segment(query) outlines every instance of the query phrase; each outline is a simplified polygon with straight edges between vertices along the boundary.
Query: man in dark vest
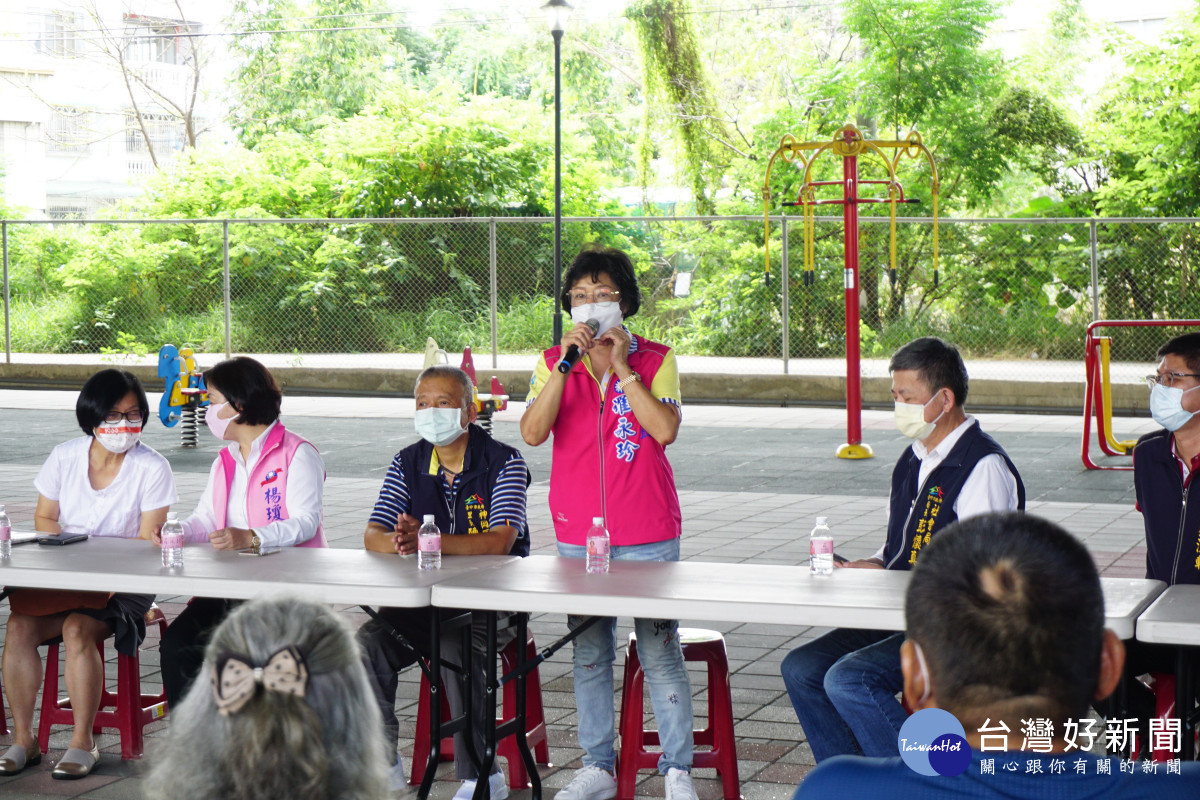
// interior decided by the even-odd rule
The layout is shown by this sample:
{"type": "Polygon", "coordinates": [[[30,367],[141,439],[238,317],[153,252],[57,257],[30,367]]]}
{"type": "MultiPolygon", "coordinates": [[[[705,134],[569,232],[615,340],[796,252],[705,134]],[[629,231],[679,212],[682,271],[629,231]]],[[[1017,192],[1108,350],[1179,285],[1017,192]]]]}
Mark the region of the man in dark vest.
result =
{"type": "MultiPolygon", "coordinates": [[[[916,441],[901,456],[892,474],[886,543],[871,558],[845,563],[842,567],[910,570],[935,533],[956,521],[988,512],[1024,509],[1026,493],[1016,469],[1003,449],[963,409],[968,387],[967,370],[957,349],[934,336],[914,340],[897,351],[890,362],[896,424],[902,434],[916,441]]],[[[898,754],[897,734],[908,714],[894,696],[903,688],[899,652],[905,634],[881,630],[836,629],[791,651],[780,666],[785,684],[816,761],[847,753],[887,758],[898,754]]]]}
{"type": "MultiPolygon", "coordinates": [[[[417,549],[417,532],[424,515],[433,514],[441,533],[443,555],[494,554],[529,555],[529,535],[526,517],[526,492],[531,476],[520,452],[497,441],[477,425],[472,382],[465,372],[452,366],[432,366],[417,376],[415,427],[420,440],[400,451],[393,459],[363,537],[367,550],[411,556],[417,549]]],[[[399,671],[415,662],[417,656],[397,643],[385,625],[372,619],[359,630],[358,638],[364,649],[364,662],[383,717],[389,756],[397,761],[390,776],[393,790],[405,788],[404,767],[396,751],[399,725],[394,711],[399,671]]],[[[428,609],[383,608],[378,611],[387,624],[424,653],[430,642],[430,621],[428,609]]],[[[455,745],[456,776],[463,782],[455,798],[471,798],[477,777],[460,734],[455,745]]],[[[484,670],[471,670],[473,709],[484,712],[484,670]]],[[[442,653],[447,662],[462,663],[458,633],[443,637],[442,653]]],[[[456,680],[443,680],[452,715],[461,714],[463,704],[456,680]]],[[[498,764],[488,781],[492,800],[503,800],[508,791],[498,764]]],[[[485,617],[479,611],[473,624],[476,658],[482,658],[485,617]]],[[[472,730],[477,754],[483,752],[482,717],[472,730]]],[[[513,635],[509,628],[499,643],[503,646],[513,635]]]]}
{"type": "MultiPolygon", "coordinates": [[[[1147,378],[1151,391],[1149,406],[1154,421],[1163,428],[1139,438],[1133,452],[1134,477],[1137,506],[1144,518],[1147,552],[1146,577],[1172,584],[1200,584],[1200,490],[1195,489],[1200,468],[1200,333],[1188,333],[1168,340],[1156,353],[1160,360],[1154,375],[1147,378]]],[[[1155,682],[1166,679],[1162,694],[1171,698],[1176,662],[1174,647],[1133,641],[1128,644],[1128,664],[1131,675],[1153,674],[1155,682]]],[[[1130,682],[1130,707],[1143,720],[1153,714],[1155,701],[1140,680],[1130,682]]]]}
{"type": "Polygon", "coordinates": [[[1147,380],[1151,388],[1150,407],[1153,419],[1162,429],[1141,437],[1134,448],[1134,475],[1137,503],[1144,520],[1147,548],[1147,577],[1169,583],[1200,583],[1200,492],[1194,491],[1195,477],[1200,470],[1200,333],[1190,333],[1170,339],[1158,351],[1159,362],[1156,373],[1147,380]]]}

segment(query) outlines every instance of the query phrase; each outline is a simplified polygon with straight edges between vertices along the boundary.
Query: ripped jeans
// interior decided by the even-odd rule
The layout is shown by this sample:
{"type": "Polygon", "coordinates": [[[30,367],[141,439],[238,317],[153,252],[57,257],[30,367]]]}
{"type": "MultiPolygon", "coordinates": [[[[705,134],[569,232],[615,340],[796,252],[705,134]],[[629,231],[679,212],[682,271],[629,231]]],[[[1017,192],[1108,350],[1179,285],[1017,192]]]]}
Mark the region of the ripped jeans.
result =
{"type": "MultiPolygon", "coordinates": [[[[691,688],[678,636],[678,620],[635,619],[638,654],[653,707],[663,752],[658,762],[658,771],[665,775],[670,768],[691,771],[693,749],[691,688]]],[[[615,764],[615,728],[613,664],[615,660],[617,629],[617,618],[602,618],[574,641],[574,687],[577,709],[579,746],[586,751],[581,762],[586,766],[596,766],[612,772],[615,764]]],[[[679,560],[680,540],[676,539],[640,545],[612,546],[610,552],[612,560],[649,561],[675,561],[679,560]]],[[[560,557],[583,559],[586,554],[586,547],[558,542],[560,557]]],[[[587,617],[570,615],[567,622],[572,630],[581,624],[587,617]]]]}

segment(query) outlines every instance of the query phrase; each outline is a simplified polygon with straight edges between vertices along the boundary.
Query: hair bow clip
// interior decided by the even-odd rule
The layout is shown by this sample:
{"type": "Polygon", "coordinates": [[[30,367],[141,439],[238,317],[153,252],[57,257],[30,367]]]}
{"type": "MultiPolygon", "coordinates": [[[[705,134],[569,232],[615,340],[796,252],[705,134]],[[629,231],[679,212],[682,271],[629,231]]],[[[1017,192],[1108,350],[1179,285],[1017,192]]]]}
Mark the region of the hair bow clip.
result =
{"type": "Polygon", "coordinates": [[[303,698],[306,693],[309,674],[303,656],[296,647],[289,645],[274,652],[263,666],[254,666],[249,656],[233,652],[223,652],[218,657],[211,676],[211,681],[218,710],[221,715],[226,716],[239,712],[257,692],[259,685],[267,690],[303,698]]]}

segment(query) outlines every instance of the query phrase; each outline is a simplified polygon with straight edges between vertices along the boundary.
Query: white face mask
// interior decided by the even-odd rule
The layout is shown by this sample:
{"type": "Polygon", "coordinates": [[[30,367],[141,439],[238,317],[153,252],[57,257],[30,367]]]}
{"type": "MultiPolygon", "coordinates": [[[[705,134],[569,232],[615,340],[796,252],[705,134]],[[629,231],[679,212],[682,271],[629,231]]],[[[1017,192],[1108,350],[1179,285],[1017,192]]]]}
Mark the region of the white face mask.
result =
{"type": "Polygon", "coordinates": [[[571,308],[571,319],[577,323],[585,323],[589,320],[595,320],[598,324],[597,333],[602,334],[615,327],[621,325],[623,317],[619,302],[608,302],[604,303],[591,303],[571,308]]]}
{"type": "Polygon", "coordinates": [[[1200,388],[1200,386],[1184,390],[1180,388],[1163,386],[1157,383],[1151,390],[1150,401],[1151,415],[1155,422],[1168,430],[1173,432],[1178,430],[1190,421],[1198,412],[1190,412],[1182,407],[1183,394],[1200,388]]]}
{"type": "Polygon", "coordinates": [[[430,443],[437,447],[448,445],[460,437],[466,431],[461,422],[463,410],[458,408],[444,408],[430,407],[416,410],[414,418],[414,426],[417,434],[430,443]]]}
{"type": "Polygon", "coordinates": [[[928,437],[945,412],[940,413],[932,422],[925,422],[924,413],[928,405],[940,397],[940,391],[925,404],[915,403],[910,404],[896,401],[894,415],[897,427],[902,434],[909,438],[922,440],[928,437]]]}
{"type": "Polygon", "coordinates": [[[105,423],[94,429],[95,439],[108,451],[115,454],[125,453],[136,445],[140,439],[141,427],[132,427],[126,420],[113,426],[105,423]]]}

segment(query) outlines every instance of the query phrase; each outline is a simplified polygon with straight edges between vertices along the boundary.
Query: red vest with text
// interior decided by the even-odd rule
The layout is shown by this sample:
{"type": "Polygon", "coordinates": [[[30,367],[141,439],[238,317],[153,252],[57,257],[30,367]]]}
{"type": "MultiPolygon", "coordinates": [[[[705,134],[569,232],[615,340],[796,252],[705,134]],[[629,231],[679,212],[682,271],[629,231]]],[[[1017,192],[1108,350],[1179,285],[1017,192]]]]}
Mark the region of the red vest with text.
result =
{"type": "MultiPolygon", "coordinates": [[[[559,412],[552,428],[553,444],[549,505],[558,541],[583,546],[593,517],[605,517],[612,546],[626,546],[670,540],[681,536],[681,514],[673,474],[663,447],[641,427],[615,377],[611,375],[605,396],[581,359],[567,376],[559,412]]],[[[636,346],[627,358],[631,369],[639,374],[644,384],[649,387],[670,348],[634,335],[636,346]]],[[[548,368],[553,371],[561,358],[559,346],[542,353],[548,368]]]]}

